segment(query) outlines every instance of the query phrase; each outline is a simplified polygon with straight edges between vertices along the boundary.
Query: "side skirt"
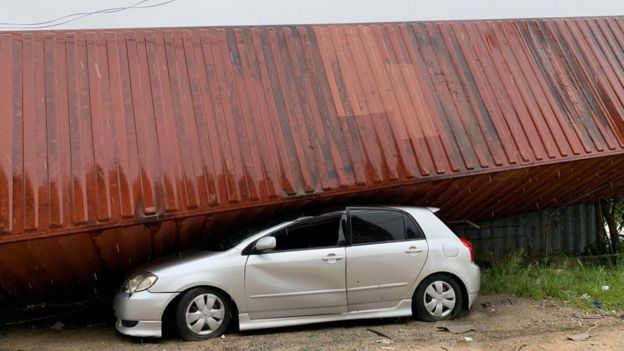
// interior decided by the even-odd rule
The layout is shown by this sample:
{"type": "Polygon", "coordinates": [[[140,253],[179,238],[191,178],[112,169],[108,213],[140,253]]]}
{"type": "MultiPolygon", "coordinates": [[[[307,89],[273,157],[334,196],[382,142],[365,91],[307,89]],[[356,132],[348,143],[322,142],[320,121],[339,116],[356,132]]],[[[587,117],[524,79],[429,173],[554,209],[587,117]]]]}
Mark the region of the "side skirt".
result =
{"type": "Polygon", "coordinates": [[[404,317],[412,315],[411,303],[411,299],[402,300],[393,308],[349,312],[338,314],[280,318],[262,319],[250,319],[247,313],[238,314],[239,322],[239,327],[241,331],[258,329],[283,327],[327,322],[360,319],[381,318],[404,317]]]}

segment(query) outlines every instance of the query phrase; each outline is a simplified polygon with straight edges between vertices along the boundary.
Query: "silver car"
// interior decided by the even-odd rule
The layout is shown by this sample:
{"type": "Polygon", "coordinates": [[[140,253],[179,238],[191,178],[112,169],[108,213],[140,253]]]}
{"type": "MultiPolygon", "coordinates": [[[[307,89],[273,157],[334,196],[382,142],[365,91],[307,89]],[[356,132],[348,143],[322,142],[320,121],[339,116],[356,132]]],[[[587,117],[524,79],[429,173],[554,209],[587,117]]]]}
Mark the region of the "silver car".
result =
{"type": "Polygon", "coordinates": [[[148,265],[127,280],[114,300],[117,331],[127,335],[146,337],[161,337],[164,317],[170,315],[179,336],[186,340],[200,340],[222,335],[231,323],[238,323],[240,330],[288,326],[331,321],[387,317],[416,316],[425,321],[453,319],[460,310],[469,310],[480,289],[480,269],[474,262],[474,253],[469,242],[458,238],[434,213],[438,209],[405,207],[350,207],[345,210],[286,222],[248,235],[234,235],[212,251],[198,251],[148,265]]]}

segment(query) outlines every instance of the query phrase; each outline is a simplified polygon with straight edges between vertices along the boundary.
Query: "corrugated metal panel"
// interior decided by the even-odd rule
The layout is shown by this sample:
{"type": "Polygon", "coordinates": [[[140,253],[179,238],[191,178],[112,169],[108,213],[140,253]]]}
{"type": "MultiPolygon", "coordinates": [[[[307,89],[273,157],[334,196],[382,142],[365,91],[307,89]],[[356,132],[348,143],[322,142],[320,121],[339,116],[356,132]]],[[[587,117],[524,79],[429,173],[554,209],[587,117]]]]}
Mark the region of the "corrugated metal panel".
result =
{"type": "Polygon", "coordinates": [[[222,230],[224,222],[242,224],[266,209],[294,210],[326,203],[402,203],[440,206],[446,218],[492,218],[624,192],[622,181],[624,134],[624,18],[611,18],[220,28],[29,32],[0,32],[0,270],[2,290],[27,295],[37,279],[43,291],[58,286],[59,276],[88,278],[94,272],[118,272],[128,265],[191,245],[180,237],[222,230]],[[80,263],[89,268],[70,274],[65,269],[80,263]],[[208,227],[207,217],[222,226],[208,227]],[[55,254],[43,254],[52,246],[55,254]]]}
{"type": "Polygon", "coordinates": [[[622,152],[624,77],[621,18],[420,23],[157,30],[8,33],[0,35],[1,126],[0,222],[5,236],[64,230],[90,224],[125,221],[157,213],[165,216],[302,195],[353,190],[359,185],[382,186],[477,173],[622,152]]]}
{"type": "Polygon", "coordinates": [[[559,254],[582,254],[586,248],[596,242],[597,236],[597,229],[596,210],[594,204],[584,203],[556,209],[543,210],[515,216],[487,221],[479,223],[479,229],[462,224],[452,225],[455,231],[471,241],[482,258],[522,251],[530,255],[559,254]]]}

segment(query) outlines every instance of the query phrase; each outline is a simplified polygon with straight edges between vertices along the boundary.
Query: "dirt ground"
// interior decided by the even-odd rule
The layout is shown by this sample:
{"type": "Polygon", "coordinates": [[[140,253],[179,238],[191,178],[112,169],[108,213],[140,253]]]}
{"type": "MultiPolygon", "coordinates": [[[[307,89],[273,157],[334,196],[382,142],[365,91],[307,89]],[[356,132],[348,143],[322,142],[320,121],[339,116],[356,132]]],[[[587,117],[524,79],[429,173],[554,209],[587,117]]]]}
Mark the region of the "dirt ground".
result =
{"type": "Polygon", "coordinates": [[[396,319],[355,321],[249,332],[228,333],[225,337],[202,342],[184,342],[174,337],[169,337],[159,340],[128,338],[116,333],[111,323],[100,323],[89,326],[70,325],[57,330],[48,325],[21,325],[0,330],[0,350],[152,350],[156,351],[193,350],[413,350],[510,350],[514,351],[547,350],[624,350],[624,321],[620,319],[623,311],[596,311],[580,310],[554,301],[535,301],[509,296],[481,296],[470,313],[454,321],[445,323],[426,323],[409,319],[396,319]],[[475,330],[460,334],[437,330],[444,325],[451,326],[471,326],[475,330]],[[565,340],[567,336],[586,332],[589,328],[590,338],[584,341],[565,340]]]}

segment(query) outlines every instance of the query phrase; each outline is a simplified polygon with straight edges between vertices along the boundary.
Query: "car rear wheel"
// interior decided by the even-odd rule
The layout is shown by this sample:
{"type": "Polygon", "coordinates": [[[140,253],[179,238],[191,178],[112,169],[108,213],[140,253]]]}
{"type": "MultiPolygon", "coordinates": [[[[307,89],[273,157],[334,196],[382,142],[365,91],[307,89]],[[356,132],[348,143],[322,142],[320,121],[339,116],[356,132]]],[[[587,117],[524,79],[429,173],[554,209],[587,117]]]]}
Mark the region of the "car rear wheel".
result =
{"type": "Polygon", "coordinates": [[[183,295],[178,304],[176,310],[176,327],[178,334],[182,339],[190,341],[204,340],[222,335],[228,327],[232,317],[232,312],[231,303],[228,297],[218,290],[209,288],[194,288],[183,295]]]}
{"type": "Polygon", "coordinates": [[[422,320],[427,321],[436,321],[453,319],[460,311],[462,304],[462,292],[457,282],[449,276],[441,274],[437,274],[429,277],[422,281],[415,293],[413,297],[413,314],[422,320]]]}

